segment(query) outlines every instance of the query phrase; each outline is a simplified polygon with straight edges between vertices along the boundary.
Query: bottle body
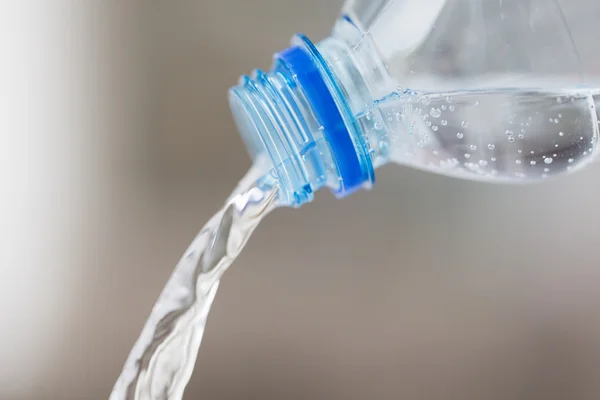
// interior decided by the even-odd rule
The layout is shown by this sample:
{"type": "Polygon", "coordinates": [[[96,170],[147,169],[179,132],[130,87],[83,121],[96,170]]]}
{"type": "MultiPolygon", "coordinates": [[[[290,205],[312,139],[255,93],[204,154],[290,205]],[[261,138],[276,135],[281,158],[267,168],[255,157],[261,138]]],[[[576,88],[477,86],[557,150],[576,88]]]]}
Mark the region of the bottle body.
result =
{"type": "MultiPolygon", "coordinates": [[[[339,113],[338,123],[345,127],[322,135],[333,128],[317,117],[311,129],[322,140],[320,148],[315,154],[324,181],[310,187],[311,192],[327,185],[343,196],[374,181],[373,170],[389,162],[402,164],[439,173],[471,179],[520,182],[541,179],[585,165],[594,156],[598,134],[598,119],[596,103],[600,96],[600,85],[582,74],[582,59],[562,9],[557,1],[527,0],[484,1],[480,0],[433,0],[427,3],[417,0],[376,1],[352,0],[347,2],[331,36],[320,42],[308,52],[331,96],[329,106],[339,113]],[[357,154],[354,172],[359,171],[358,182],[351,182],[350,190],[335,188],[336,179],[343,185],[347,174],[340,173],[350,152],[340,152],[330,141],[345,136],[357,154]]],[[[324,104],[313,104],[319,93],[306,96],[306,114],[319,114],[324,104]]],[[[301,92],[306,85],[295,83],[301,92]]]]}
{"type": "Polygon", "coordinates": [[[375,168],[390,161],[436,172],[472,179],[515,181],[537,180],[584,165],[592,159],[598,135],[597,102],[600,98],[600,89],[582,75],[582,60],[562,8],[557,1],[527,0],[482,1],[478,0],[432,0],[425,5],[417,0],[377,1],[353,0],[347,2],[333,32],[333,37],[348,48],[348,56],[360,71],[355,75],[363,77],[366,96],[353,96],[353,113],[360,125],[373,157],[375,168]]]}

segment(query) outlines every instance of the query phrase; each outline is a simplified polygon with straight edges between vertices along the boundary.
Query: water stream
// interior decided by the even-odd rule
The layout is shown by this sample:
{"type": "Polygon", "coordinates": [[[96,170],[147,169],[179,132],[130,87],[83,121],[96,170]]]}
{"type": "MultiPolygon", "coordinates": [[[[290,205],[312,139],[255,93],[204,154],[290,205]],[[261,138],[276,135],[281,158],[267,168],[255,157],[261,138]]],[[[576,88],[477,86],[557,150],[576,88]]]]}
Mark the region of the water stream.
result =
{"type": "Polygon", "coordinates": [[[192,373],[210,309],[222,275],[238,256],[254,230],[263,218],[278,205],[278,185],[263,182],[256,183],[261,174],[258,168],[252,168],[234,191],[223,208],[212,217],[195,238],[179,262],[157,301],[137,341],[131,351],[110,396],[110,400],[180,400],[192,373]]]}

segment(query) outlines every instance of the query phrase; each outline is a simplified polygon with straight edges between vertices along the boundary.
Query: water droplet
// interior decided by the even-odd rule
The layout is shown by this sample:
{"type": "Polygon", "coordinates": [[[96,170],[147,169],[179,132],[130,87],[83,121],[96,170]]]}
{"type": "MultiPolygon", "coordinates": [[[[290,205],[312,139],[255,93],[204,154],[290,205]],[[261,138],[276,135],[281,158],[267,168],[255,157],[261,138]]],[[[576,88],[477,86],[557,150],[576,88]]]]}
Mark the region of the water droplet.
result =
{"type": "Polygon", "coordinates": [[[479,163],[479,165],[483,166],[487,166],[488,162],[485,160],[480,160],[479,163]]]}
{"type": "Polygon", "coordinates": [[[475,106],[479,106],[480,102],[481,101],[476,100],[474,104],[475,106]]]}
{"type": "Polygon", "coordinates": [[[431,99],[428,96],[424,96],[421,101],[423,105],[428,105],[431,103],[431,99]]]}
{"type": "Polygon", "coordinates": [[[441,115],[441,110],[437,108],[431,108],[430,113],[431,116],[435,118],[439,118],[441,115]]]}
{"type": "Polygon", "coordinates": [[[388,143],[385,141],[380,141],[379,143],[379,147],[381,152],[386,152],[388,149],[388,143]]]}
{"type": "Polygon", "coordinates": [[[548,172],[551,170],[548,168],[544,168],[544,172],[548,172]]]}
{"type": "Polygon", "coordinates": [[[452,98],[450,96],[446,96],[445,100],[446,100],[447,103],[451,103],[452,102],[452,98]]]}
{"type": "Polygon", "coordinates": [[[477,150],[477,146],[475,145],[470,145],[470,149],[473,151],[477,150]]]}
{"type": "Polygon", "coordinates": [[[374,128],[377,130],[381,130],[383,127],[382,123],[380,121],[376,121],[374,124],[374,128]]]}
{"type": "Polygon", "coordinates": [[[437,132],[439,128],[438,127],[437,125],[433,125],[431,129],[435,132],[437,132]]]}
{"type": "Polygon", "coordinates": [[[516,159],[515,164],[519,165],[523,162],[521,160],[517,160],[516,159]]]}
{"type": "Polygon", "coordinates": [[[402,117],[402,114],[400,113],[396,113],[396,121],[399,121],[397,122],[401,121],[402,117]]]}
{"type": "Polygon", "coordinates": [[[584,139],[585,138],[581,136],[579,139],[579,140],[583,141],[584,139]]]}
{"type": "Polygon", "coordinates": [[[562,137],[564,136],[564,132],[560,131],[562,132],[559,132],[559,136],[562,137]]]}
{"type": "Polygon", "coordinates": [[[466,121],[462,121],[461,126],[466,129],[468,126],[468,122],[466,121]]]}
{"type": "Polygon", "coordinates": [[[569,160],[568,158],[568,163],[572,163],[575,161],[573,160],[575,159],[571,158],[569,160]]]}
{"type": "Polygon", "coordinates": [[[547,164],[551,164],[553,162],[553,158],[551,157],[548,157],[544,158],[544,163],[547,164]]]}
{"type": "Polygon", "coordinates": [[[447,126],[448,122],[447,120],[441,120],[441,122],[440,122],[442,126],[447,126]]]}
{"type": "Polygon", "coordinates": [[[583,153],[584,156],[588,154],[587,150],[586,152],[585,150],[583,153]]]}
{"type": "Polygon", "coordinates": [[[454,105],[450,105],[449,107],[449,111],[453,112],[455,111],[455,107],[454,105]]]}
{"type": "Polygon", "coordinates": [[[520,154],[522,154],[522,149],[519,149],[517,152],[520,154]]]}
{"type": "Polygon", "coordinates": [[[560,112],[558,115],[559,118],[562,118],[562,114],[560,112]]]}
{"type": "Polygon", "coordinates": [[[508,136],[513,136],[514,134],[515,133],[511,130],[506,130],[505,134],[508,136]]]}
{"type": "Polygon", "coordinates": [[[460,132],[459,131],[456,135],[458,139],[463,139],[464,135],[464,134],[460,132]]]}
{"type": "Polygon", "coordinates": [[[531,155],[535,154],[535,151],[532,150],[531,152],[530,150],[530,154],[533,154],[531,155]]]}
{"type": "Polygon", "coordinates": [[[488,146],[487,146],[489,150],[493,150],[495,149],[495,145],[493,144],[488,144],[488,146]]]}
{"type": "Polygon", "coordinates": [[[559,123],[559,119],[555,118],[554,121],[555,124],[558,124],[559,123]]]}
{"type": "Polygon", "coordinates": [[[557,154],[553,154],[553,157],[557,157],[557,154]]]}
{"type": "Polygon", "coordinates": [[[468,159],[472,156],[468,153],[465,153],[464,156],[464,157],[468,159]]]}
{"type": "Polygon", "coordinates": [[[557,148],[560,146],[557,144],[555,144],[554,147],[557,148]]]}
{"type": "Polygon", "coordinates": [[[441,108],[441,110],[445,111],[446,109],[447,111],[447,106],[446,105],[442,105],[441,108]]]}
{"type": "Polygon", "coordinates": [[[508,137],[508,141],[511,143],[512,143],[516,140],[515,139],[513,136],[509,136],[511,137],[508,137]]]}
{"type": "Polygon", "coordinates": [[[535,160],[531,160],[533,161],[530,161],[530,165],[532,165],[533,166],[537,164],[537,162],[535,160]]]}
{"type": "Polygon", "coordinates": [[[496,158],[494,157],[493,156],[490,160],[493,162],[496,162],[496,158]]]}
{"type": "Polygon", "coordinates": [[[372,115],[371,112],[367,112],[366,115],[365,114],[367,120],[371,120],[372,119],[372,115]]]}
{"type": "Polygon", "coordinates": [[[432,122],[430,121],[426,121],[426,125],[429,127],[433,126],[432,125],[432,122]]]}

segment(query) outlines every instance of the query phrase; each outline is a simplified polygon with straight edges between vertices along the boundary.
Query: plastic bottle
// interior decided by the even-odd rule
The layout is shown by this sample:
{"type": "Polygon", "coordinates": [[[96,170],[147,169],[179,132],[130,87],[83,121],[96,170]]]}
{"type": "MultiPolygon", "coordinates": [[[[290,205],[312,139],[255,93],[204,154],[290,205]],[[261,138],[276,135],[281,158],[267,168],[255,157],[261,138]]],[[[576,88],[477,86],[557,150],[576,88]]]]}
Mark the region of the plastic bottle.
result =
{"type": "Polygon", "coordinates": [[[598,35],[575,35],[558,0],[348,0],[330,36],[315,45],[303,35],[294,36],[291,47],[275,55],[272,70],[266,74],[258,70],[230,90],[230,105],[237,126],[253,158],[266,160],[266,170],[281,183],[281,200],[285,205],[298,206],[312,200],[315,190],[328,186],[339,198],[373,185],[376,168],[391,162],[469,179],[521,182],[540,179],[582,166],[593,158],[598,135],[598,120],[595,103],[600,93],[585,74],[578,46],[593,46],[598,35]]]}

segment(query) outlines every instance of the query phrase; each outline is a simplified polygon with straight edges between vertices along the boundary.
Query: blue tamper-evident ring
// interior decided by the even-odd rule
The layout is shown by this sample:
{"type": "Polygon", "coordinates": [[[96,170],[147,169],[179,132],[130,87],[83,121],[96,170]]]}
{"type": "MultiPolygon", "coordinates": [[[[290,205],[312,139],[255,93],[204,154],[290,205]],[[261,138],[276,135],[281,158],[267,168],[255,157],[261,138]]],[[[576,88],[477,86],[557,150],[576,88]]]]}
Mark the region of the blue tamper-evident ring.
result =
{"type": "Polygon", "coordinates": [[[365,177],[358,154],[346,125],[335,101],[313,60],[302,48],[296,46],[279,53],[277,57],[284,62],[294,75],[306,96],[317,120],[323,128],[323,134],[333,155],[342,183],[336,194],[341,196],[354,192],[365,184],[365,177]]]}

